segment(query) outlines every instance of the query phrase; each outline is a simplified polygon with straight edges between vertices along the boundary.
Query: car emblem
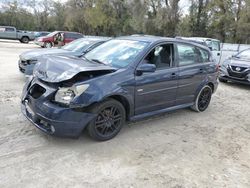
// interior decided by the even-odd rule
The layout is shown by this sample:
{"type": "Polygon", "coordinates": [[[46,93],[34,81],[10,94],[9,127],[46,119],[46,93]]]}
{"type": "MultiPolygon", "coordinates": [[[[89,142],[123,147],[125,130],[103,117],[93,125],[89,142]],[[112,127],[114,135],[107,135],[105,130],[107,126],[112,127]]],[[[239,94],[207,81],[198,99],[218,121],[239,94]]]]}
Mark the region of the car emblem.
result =
{"type": "Polygon", "coordinates": [[[241,72],[241,68],[240,67],[236,67],[235,70],[239,72],[240,70],[241,72]]]}

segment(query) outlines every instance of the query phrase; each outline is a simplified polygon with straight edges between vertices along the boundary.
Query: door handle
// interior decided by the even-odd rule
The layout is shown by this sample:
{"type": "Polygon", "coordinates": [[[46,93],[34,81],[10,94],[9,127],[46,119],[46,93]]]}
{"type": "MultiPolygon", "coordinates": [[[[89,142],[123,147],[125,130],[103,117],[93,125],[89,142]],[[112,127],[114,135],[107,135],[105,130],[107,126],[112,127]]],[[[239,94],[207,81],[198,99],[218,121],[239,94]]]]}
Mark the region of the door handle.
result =
{"type": "Polygon", "coordinates": [[[204,73],[204,69],[200,68],[199,73],[204,73]]]}
{"type": "Polygon", "coordinates": [[[176,78],[177,77],[176,73],[172,73],[171,76],[171,78],[176,78]]]}

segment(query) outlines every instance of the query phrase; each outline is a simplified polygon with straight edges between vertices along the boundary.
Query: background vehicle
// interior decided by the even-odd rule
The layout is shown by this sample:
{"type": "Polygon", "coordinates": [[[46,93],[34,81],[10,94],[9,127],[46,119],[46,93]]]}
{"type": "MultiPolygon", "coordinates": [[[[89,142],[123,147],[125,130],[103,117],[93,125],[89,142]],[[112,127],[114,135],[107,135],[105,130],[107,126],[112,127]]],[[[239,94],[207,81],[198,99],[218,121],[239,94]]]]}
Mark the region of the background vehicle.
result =
{"type": "Polygon", "coordinates": [[[35,41],[38,37],[48,36],[46,35],[50,34],[50,32],[44,31],[40,31],[38,32],[34,32],[35,37],[35,41]]]}
{"type": "Polygon", "coordinates": [[[250,85],[250,49],[249,49],[241,51],[237,54],[232,56],[232,57],[227,59],[221,64],[220,69],[220,74],[219,79],[221,82],[225,82],[230,81],[239,83],[246,84],[250,85]]]}
{"type": "Polygon", "coordinates": [[[63,43],[66,44],[71,42],[76,39],[84,37],[81,33],[74,32],[62,31],[55,31],[45,36],[37,38],[36,42],[34,43],[42,47],[49,48],[55,46],[59,44],[56,42],[56,36],[59,34],[63,34],[64,38],[63,43]]]}
{"type": "Polygon", "coordinates": [[[34,37],[34,33],[30,32],[17,30],[15,27],[7,26],[0,26],[0,39],[18,40],[22,43],[29,43],[29,41],[34,40],[35,36],[34,37]]]}
{"type": "Polygon", "coordinates": [[[83,56],[86,53],[108,40],[110,38],[100,37],[101,38],[95,37],[90,37],[86,38],[81,38],[71,42],[59,49],[60,48],[46,49],[41,49],[28,51],[23,53],[19,56],[20,58],[18,63],[19,67],[19,70],[27,75],[32,75],[33,71],[33,69],[39,58],[40,57],[46,55],[65,55],[79,57],[83,56]]]}
{"type": "Polygon", "coordinates": [[[200,41],[204,41],[210,49],[212,51],[213,57],[216,61],[217,65],[218,64],[220,63],[221,53],[220,41],[216,39],[209,38],[197,37],[188,37],[191,39],[200,41]]]}
{"type": "Polygon", "coordinates": [[[183,108],[190,107],[199,112],[205,111],[210,102],[212,94],[217,88],[217,84],[218,67],[211,58],[211,54],[210,50],[202,45],[180,40],[158,37],[122,37],[111,40],[97,47],[85,55],[83,59],[57,57],[51,56],[44,61],[36,66],[34,72],[34,77],[29,80],[23,90],[22,101],[22,113],[37,127],[48,134],[60,136],[69,136],[74,137],[79,136],[86,126],[90,136],[98,140],[107,140],[112,138],[117,135],[126,120],[135,120],[160,113],[183,108]]]}
{"type": "Polygon", "coordinates": [[[212,51],[213,57],[218,65],[220,63],[221,55],[221,48],[220,41],[216,39],[209,38],[197,37],[177,37],[185,40],[189,40],[194,42],[196,41],[200,43],[203,43],[205,45],[212,51]]]}

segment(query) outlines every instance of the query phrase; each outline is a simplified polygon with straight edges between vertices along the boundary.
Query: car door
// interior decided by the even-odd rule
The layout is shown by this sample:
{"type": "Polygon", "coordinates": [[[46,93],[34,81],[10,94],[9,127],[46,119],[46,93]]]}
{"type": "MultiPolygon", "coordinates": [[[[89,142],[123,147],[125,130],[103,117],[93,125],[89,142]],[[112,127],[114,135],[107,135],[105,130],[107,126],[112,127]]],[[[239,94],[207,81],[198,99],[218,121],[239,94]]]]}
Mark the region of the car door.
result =
{"type": "Polygon", "coordinates": [[[177,94],[176,105],[180,105],[185,104],[192,103],[194,100],[197,89],[199,88],[206,79],[208,66],[210,65],[210,61],[209,52],[203,49],[201,49],[192,45],[186,44],[182,44],[178,43],[180,44],[176,44],[177,58],[179,70],[179,74],[178,85],[177,94]]]}
{"type": "Polygon", "coordinates": [[[174,51],[173,44],[168,43],[164,43],[156,46],[151,50],[139,65],[144,63],[155,64],[156,68],[156,72],[143,73],[140,75],[136,75],[135,80],[136,80],[135,97],[135,115],[141,114],[154,111],[159,110],[170,107],[175,105],[176,96],[177,88],[178,73],[178,69],[175,65],[174,60],[174,51]]]}

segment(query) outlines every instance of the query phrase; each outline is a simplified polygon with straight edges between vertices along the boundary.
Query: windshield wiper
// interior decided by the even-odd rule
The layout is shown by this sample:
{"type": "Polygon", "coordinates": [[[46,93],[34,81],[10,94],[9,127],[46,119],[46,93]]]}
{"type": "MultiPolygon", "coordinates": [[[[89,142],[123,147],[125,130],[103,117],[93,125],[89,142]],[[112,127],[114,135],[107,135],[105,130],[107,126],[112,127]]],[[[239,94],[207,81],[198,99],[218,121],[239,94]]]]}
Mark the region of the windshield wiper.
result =
{"type": "Polygon", "coordinates": [[[92,59],[90,60],[99,64],[103,64],[106,65],[106,64],[97,59],[92,59]]]}

